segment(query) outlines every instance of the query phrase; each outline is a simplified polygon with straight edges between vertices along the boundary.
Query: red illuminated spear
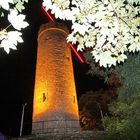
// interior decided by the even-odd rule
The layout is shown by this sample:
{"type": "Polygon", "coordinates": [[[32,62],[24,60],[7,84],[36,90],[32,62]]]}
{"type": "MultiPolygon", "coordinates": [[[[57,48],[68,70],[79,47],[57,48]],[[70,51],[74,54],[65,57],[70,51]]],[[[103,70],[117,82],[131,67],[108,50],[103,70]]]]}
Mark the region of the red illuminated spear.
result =
{"type": "MultiPolygon", "coordinates": [[[[84,63],[84,61],[82,57],[80,55],[76,50],[74,46],[71,44],[69,44],[69,46],[77,57],[81,63],[84,63]]],[[[42,8],[46,15],[50,21],[55,22],[54,18],[51,14],[50,12],[46,11],[46,10],[42,5],[42,8]]]]}

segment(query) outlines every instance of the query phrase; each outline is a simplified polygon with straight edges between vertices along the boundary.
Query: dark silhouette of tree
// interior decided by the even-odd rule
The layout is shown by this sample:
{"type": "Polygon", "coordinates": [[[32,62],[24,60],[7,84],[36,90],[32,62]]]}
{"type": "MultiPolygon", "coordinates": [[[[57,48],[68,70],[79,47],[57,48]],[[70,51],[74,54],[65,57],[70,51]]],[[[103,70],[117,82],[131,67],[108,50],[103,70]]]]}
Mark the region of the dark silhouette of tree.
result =
{"type": "Polygon", "coordinates": [[[117,96],[116,91],[112,90],[113,89],[103,90],[102,89],[98,91],[91,91],[87,92],[80,97],[79,102],[80,121],[80,123],[82,130],[104,130],[103,116],[108,112],[108,105],[112,100],[116,99],[117,96]]]}

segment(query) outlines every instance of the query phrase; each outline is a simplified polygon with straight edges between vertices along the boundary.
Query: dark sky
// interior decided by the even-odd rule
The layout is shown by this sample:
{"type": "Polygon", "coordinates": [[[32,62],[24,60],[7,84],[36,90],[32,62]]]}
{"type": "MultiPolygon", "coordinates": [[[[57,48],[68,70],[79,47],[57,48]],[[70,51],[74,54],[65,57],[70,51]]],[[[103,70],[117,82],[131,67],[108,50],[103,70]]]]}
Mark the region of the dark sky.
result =
{"type": "MultiPolygon", "coordinates": [[[[48,22],[46,15],[44,13],[41,8],[41,0],[29,0],[29,2],[26,6],[25,14],[27,14],[26,20],[29,22],[30,26],[23,31],[23,35],[24,43],[19,45],[17,50],[11,51],[9,55],[7,55],[1,48],[0,51],[0,106],[0,132],[2,132],[7,135],[13,136],[17,136],[19,135],[20,127],[20,123],[22,111],[22,104],[26,102],[28,103],[25,109],[24,130],[24,134],[30,134],[32,118],[32,108],[33,94],[35,74],[36,59],[37,45],[37,35],[39,27],[42,24],[48,22]]],[[[86,91],[99,89],[103,84],[98,78],[94,78],[86,74],[88,70],[88,66],[85,64],[81,64],[75,56],[73,55],[74,68],[76,85],[78,98],[79,98],[81,94],[85,93],[86,91]]]]}

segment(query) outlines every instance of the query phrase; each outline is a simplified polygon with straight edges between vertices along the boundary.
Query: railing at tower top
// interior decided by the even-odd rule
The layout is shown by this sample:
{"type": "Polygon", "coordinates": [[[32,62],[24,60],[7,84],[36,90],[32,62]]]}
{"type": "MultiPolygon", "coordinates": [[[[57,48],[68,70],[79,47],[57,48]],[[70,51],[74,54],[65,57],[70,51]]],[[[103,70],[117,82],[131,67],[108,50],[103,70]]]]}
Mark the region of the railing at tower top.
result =
{"type": "Polygon", "coordinates": [[[32,125],[32,131],[33,135],[35,132],[35,134],[38,133],[61,133],[61,132],[63,133],[79,131],[80,129],[78,123],[79,125],[79,121],[77,120],[46,120],[48,121],[43,121],[33,122],[32,125]]]}

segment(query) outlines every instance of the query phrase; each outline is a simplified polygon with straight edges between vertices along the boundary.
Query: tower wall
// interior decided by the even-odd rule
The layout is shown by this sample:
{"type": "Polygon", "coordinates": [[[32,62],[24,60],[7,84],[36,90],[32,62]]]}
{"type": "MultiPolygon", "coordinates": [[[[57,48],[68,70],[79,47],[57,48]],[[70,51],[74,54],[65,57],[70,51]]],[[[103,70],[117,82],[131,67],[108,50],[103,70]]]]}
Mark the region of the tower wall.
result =
{"type": "Polygon", "coordinates": [[[38,50],[37,54],[36,73],[35,82],[34,97],[33,110],[33,114],[32,133],[58,132],[66,132],[75,130],[79,130],[80,126],[79,125],[79,120],[77,100],[73,69],[71,53],[70,49],[67,44],[66,39],[68,32],[68,30],[64,24],[56,23],[49,23],[41,26],[40,30],[38,34],[38,50]]]}

